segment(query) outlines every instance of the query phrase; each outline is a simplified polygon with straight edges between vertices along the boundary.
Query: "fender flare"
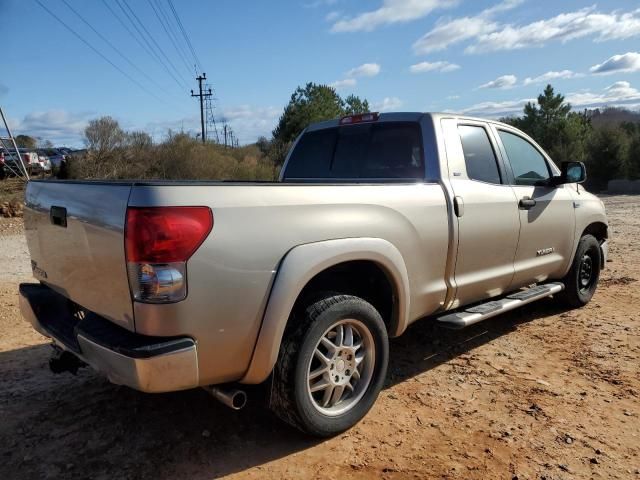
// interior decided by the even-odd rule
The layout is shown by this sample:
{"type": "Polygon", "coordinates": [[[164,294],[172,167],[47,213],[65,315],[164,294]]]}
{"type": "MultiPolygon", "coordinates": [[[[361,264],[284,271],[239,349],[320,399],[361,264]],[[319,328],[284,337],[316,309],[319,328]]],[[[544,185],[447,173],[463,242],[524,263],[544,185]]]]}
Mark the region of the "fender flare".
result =
{"type": "Polygon", "coordinates": [[[250,384],[262,383],[269,376],[276,362],[285,328],[294,305],[299,295],[308,282],[319,273],[337,264],[357,260],[366,260],[375,262],[384,270],[393,286],[397,304],[393,323],[389,332],[390,336],[399,336],[407,328],[410,297],[408,274],[403,257],[395,246],[386,240],[378,238],[347,238],[304,244],[296,247],[289,251],[283,259],[278,270],[267,304],[249,368],[240,382],[250,384]]]}

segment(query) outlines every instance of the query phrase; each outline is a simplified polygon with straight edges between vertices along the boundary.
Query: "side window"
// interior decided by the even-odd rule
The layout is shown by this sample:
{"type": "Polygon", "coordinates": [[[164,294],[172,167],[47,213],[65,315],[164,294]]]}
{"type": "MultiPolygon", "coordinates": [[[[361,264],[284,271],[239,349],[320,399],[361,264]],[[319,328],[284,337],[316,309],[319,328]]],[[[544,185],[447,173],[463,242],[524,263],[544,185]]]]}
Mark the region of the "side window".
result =
{"type": "Polygon", "coordinates": [[[499,134],[503,144],[515,178],[515,185],[535,185],[542,181],[549,179],[551,175],[546,161],[542,154],[531,144],[520,136],[505,131],[499,130],[499,134]]]}
{"type": "Polygon", "coordinates": [[[494,150],[491,144],[485,128],[479,126],[459,125],[458,129],[461,140],[468,177],[473,180],[477,180],[489,183],[497,184],[501,184],[501,178],[494,150]]]}

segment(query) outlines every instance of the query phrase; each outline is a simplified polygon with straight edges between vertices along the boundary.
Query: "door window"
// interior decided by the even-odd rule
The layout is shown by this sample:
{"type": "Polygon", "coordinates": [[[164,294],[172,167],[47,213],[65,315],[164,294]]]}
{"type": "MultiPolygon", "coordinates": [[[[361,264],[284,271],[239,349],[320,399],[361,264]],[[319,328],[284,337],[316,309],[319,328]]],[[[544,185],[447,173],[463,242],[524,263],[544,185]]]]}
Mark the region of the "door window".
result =
{"type": "Polygon", "coordinates": [[[499,130],[499,134],[503,144],[514,175],[514,185],[536,185],[542,183],[551,177],[548,165],[543,155],[530,143],[521,137],[506,131],[499,130]]]}
{"type": "Polygon", "coordinates": [[[494,150],[491,144],[485,128],[479,126],[459,125],[458,129],[461,140],[464,155],[468,178],[494,184],[501,184],[501,178],[494,150]]]}

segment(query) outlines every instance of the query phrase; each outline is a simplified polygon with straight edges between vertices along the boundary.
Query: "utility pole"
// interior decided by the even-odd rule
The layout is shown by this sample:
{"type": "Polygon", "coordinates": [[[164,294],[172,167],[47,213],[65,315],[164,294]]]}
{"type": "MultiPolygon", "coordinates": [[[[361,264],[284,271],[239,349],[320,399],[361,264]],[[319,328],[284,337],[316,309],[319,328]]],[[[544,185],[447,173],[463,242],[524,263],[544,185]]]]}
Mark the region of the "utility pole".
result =
{"type": "Polygon", "coordinates": [[[224,127],[224,143],[225,149],[227,146],[227,125],[225,122],[224,127]]]}
{"type": "Polygon", "coordinates": [[[210,97],[212,94],[211,88],[207,92],[203,93],[203,81],[206,80],[206,73],[203,72],[201,76],[195,77],[199,84],[199,94],[194,94],[192,89],[191,92],[191,97],[199,97],[200,104],[201,126],[201,134],[202,142],[205,143],[206,141],[205,125],[204,114],[204,102],[206,97],[210,97]]]}

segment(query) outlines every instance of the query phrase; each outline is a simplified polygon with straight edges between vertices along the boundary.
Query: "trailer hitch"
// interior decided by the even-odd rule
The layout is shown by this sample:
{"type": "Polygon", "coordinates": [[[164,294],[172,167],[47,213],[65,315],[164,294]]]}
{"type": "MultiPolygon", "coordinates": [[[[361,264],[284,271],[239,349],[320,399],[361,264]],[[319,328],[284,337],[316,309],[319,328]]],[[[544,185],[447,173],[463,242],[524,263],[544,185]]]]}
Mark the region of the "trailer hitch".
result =
{"type": "Polygon", "coordinates": [[[55,345],[52,345],[54,350],[53,354],[49,361],[49,367],[52,372],[56,374],[67,372],[76,375],[79,369],[88,365],[72,353],[62,349],[55,345]]]}

